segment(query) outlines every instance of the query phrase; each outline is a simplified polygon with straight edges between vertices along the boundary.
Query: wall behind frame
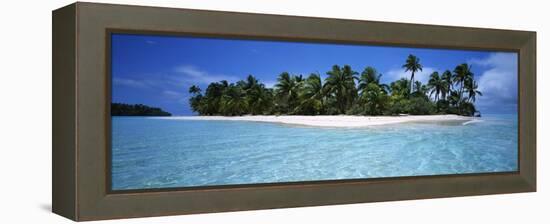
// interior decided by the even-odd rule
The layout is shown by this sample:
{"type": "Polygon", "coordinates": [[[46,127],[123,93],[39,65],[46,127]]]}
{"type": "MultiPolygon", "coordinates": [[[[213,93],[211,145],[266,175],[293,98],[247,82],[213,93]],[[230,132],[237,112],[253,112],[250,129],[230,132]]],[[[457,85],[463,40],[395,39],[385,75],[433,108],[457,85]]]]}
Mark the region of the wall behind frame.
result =
{"type": "MultiPolygon", "coordinates": [[[[539,223],[548,218],[543,204],[548,204],[550,196],[547,173],[550,169],[550,157],[545,150],[550,144],[549,138],[544,138],[550,131],[550,120],[542,116],[549,113],[550,90],[542,84],[550,82],[550,77],[544,75],[550,71],[544,62],[550,60],[550,27],[542,21],[550,19],[544,1],[510,1],[488,2],[465,0],[459,2],[427,1],[371,1],[367,2],[347,0],[331,1],[280,0],[260,1],[235,0],[231,1],[199,0],[177,1],[112,0],[96,2],[248,12],[371,20],[512,29],[537,31],[538,101],[538,172],[538,193],[405,201],[349,205],[299,208],[183,216],[131,219],[100,222],[105,223],[287,223],[333,223],[337,222],[354,223],[416,223],[539,223]]],[[[2,63],[0,94],[2,100],[0,113],[1,141],[0,171],[3,175],[0,189],[4,192],[1,207],[3,212],[2,223],[72,223],[68,220],[51,213],[51,132],[52,128],[51,29],[51,10],[72,3],[72,1],[57,0],[37,1],[2,1],[0,25],[3,29],[0,54],[2,63]]]]}

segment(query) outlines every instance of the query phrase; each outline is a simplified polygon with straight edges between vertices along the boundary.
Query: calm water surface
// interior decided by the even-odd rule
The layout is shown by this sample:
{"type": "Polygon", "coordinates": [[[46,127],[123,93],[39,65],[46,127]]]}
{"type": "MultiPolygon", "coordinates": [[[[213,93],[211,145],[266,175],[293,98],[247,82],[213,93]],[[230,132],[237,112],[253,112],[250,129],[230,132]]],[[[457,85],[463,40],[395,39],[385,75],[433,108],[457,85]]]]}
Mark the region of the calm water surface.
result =
{"type": "Polygon", "coordinates": [[[140,117],[112,117],[112,190],[243,184],[384,177],[517,171],[517,115],[488,115],[476,122],[464,125],[460,123],[408,123],[356,129],[306,127],[267,123],[238,121],[204,121],[174,120],[140,117]]]}

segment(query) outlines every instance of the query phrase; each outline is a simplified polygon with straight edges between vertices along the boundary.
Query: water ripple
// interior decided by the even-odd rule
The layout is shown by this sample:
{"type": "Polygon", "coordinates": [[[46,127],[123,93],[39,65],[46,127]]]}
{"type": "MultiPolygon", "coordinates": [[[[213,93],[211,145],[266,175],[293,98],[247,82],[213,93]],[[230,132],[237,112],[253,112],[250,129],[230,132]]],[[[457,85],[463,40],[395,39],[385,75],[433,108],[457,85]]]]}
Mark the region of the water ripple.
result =
{"type": "Polygon", "coordinates": [[[136,118],[113,118],[112,166],[113,189],[133,189],[236,184],[263,183],[404,176],[513,171],[517,170],[517,120],[508,118],[488,118],[483,122],[477,122],[466,124],[408,123],[361,129],[314,128],[254,122],[200,121],[183,121],[136,118]]]}

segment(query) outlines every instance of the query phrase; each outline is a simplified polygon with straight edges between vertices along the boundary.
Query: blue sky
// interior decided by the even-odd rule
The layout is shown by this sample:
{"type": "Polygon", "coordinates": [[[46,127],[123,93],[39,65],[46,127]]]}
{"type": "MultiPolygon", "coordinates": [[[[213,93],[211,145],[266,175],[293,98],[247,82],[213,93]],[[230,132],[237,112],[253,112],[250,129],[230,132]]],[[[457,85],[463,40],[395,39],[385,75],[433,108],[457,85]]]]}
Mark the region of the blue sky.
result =
{"type": "Polygon", "coordinates": [[[360,73],[367,66],[375,67],[382,75],[382,82],[389,83],[402,77],[410,77],[410,73],[405,73],[401,67],[409,54],[417,55],[425,69],[414,77],[425,84],[432,71],[442,72],[447,69],[452,70],[460,63],[470,63],[480,90],[484,95],[477,98],[476,105],[482,114],[493,113],[516,113],[517,97],[517,53],[395,47],[273,41],[255,40],[245,40],[168,36],[113,34],[112,39],[112,101],[132,104],[139,103],[161,108],[176,115],[193,115],[188,104],[188,87],[194,84],[200,86],[204,90],[209,83],[224,80],[234,82],[245,78],[248,74],[252,74],[269,87],[273,86],[278,75],[283,71],[306,76],[313,72],[319,72],[324,78],[327,71],[335,64],[342,65],[347,64],[360,73]]]}

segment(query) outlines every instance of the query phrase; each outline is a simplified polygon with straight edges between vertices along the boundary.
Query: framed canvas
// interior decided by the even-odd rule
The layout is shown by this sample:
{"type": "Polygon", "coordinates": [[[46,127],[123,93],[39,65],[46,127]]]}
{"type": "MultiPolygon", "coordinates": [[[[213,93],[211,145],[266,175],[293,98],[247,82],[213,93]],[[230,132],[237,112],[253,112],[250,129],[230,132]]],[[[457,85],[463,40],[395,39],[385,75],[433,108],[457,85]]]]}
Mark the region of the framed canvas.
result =
{"type": "Polygon", "coordinates": [[[88,3],[76,3],[53,11],[53,212],[76,221],[353,203],[525,192],[536,191],[536,32],[255,14],[88,3]]]}

